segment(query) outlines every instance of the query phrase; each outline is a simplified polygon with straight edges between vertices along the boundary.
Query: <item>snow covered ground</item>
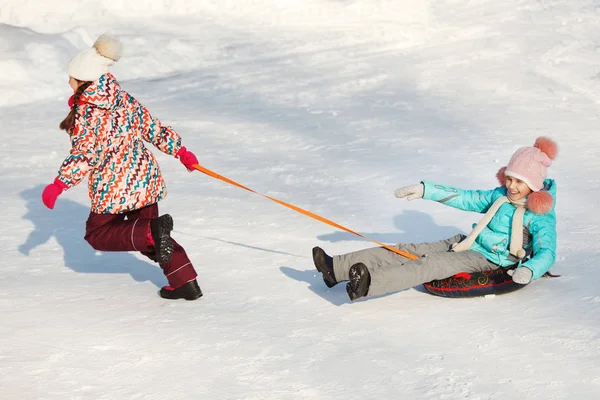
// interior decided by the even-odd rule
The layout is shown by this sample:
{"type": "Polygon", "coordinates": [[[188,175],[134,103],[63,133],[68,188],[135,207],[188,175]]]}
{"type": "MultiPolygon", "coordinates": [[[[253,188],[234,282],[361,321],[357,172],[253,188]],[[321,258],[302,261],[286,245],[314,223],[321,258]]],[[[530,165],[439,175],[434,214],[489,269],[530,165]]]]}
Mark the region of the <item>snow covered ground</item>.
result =
{"type": "Polygon", "coordinates": [[[3,211],[0,247],[0,398],[9,399],[600,399],[600,212],[597,207],[600,190],[600,26],[599,1],[307,0],[151,0],[77,1],[3,0],[0,6],[0,205],[3,211]],[[158,266],[133,253],[97,253],[82,239],[89,207],[85,184],[63,194],[52,212],[43,206],[39,196],[69,151],[68,137],[56,127],[67,112],[68,85],[64,67],[69,58],[105,31],[119,35],[126,52],[113,71],[124,88],[180,133],[204,166],[263,193],[288,201],[383,242],[438,240],[469,228],[480,217],[425,201],[408,202],[394,198],[395,188],[425,179],[467,188],[493,188],[496,173],[518,146],[531,145],[539,134],[550,136],[560,144],[560,154],[550,171],[558,183],[558,260],[552,271],[563,277],[536,281],[524,289],[504,296],[455,300],[426,295],[421,287],[350,304],[342,284],[328,290],[312,266],[311,247],[319,245],[332,255],[370,247],[371,243],[308,218],[272,202],[199,173],[188,174],[178,161],[156,151],[170,194],[159,206],[176,220],[174,236],[185,247],[197,269],[204,297],[195,302],[165,301],[156,292],[166,282],[158,266]]]}

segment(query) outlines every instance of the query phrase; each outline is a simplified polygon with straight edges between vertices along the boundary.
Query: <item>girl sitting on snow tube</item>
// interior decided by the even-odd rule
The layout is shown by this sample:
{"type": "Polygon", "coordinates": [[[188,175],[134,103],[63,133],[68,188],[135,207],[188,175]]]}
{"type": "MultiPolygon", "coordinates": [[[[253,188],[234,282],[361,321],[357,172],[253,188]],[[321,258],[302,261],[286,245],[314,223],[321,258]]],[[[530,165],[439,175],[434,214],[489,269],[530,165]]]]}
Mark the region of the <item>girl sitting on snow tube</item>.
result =
{"type": "Polygon", "coordinates": [[[394,246],[400,250],[419,256],[416,260],[411,260],[381,247],[367,249],[331,257],[318,247],[313,248],[313,257],[316,269],[320,272],[326,285],[331,287],[342,281],[348,281],[346,288],[350,300],[398,291],[429,282],[448,278],[460,273],[472,274],[498,270],[498,274],[503,274],[506,268],[517,266],[512,273],[512,283],[520,285],[525,285],[545,274],[555,262],[556,236],[556,218],[554,208],[556,193],[556,182],[547,178],[547,169],[557,154],[557,144],[546,137],[539,137],[533,147],[521,147],[512,156],[507,166],[500,169],[497,176],[502,186],[489,190],[465,190],[425,181],[395,190],[396,197],[411,200],[423,198],[463,210],[485,214],[468,236],[460,234],[437,242],[406,244],[401,243],[394,246]],[[524,227],[531,237],[531,242],[524,233],[524,227]]]}

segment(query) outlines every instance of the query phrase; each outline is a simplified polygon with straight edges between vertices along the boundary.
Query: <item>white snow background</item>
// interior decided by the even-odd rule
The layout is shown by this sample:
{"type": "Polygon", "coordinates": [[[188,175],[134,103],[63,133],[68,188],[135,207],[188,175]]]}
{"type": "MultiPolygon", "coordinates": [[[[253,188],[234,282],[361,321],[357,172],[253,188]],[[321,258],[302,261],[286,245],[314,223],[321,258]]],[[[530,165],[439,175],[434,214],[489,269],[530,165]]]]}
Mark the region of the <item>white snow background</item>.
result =
{"type": "Polygon", "coordinates": [[[247,0],[52,1],[2,0],[0,7],[0,237],[0,399],[600,399],[600,213],[597,202],[600,197],[600,2],[591,0],[515,1],[391,0],[247,0]],[[39,197],[69,151],[68,136],[56,127],[68,111],[67,60],[106,31],[121,37],[125,54],[112,70],[121,84],[163,122],[175,128],[203,166],[254,189],[322,215],[374,239],[388,243],[436,240],[467,231],[481,217],[424,200],[410,202],[394,198],[394,189],[426,179],[473,190],[496,187],[495,173],[519,146],[530,146],[542,134],[557,140],[561,150],[549,173],[558,182],[558,259],[552,270],[562,278],[542,278],[517,292],[488,298],[448,299],[429,295],[422,287],[350,303],[343,284],[328,290],[312,265],[311,248],[318,245],[335,255],[376,245],[340,231],[260,197],[197,172],[188,173],[178,161],[155,150],[170,192],[159,208],[175,217],[174,237],[185,247],[197,270],[204,297],[194,302],[162,300],[156,291],[167,282],[158,266],[134,253],[97,253],[82,239],[90,206],[85,183],[61,195],[54,210],[45,209],[39,197]]]}

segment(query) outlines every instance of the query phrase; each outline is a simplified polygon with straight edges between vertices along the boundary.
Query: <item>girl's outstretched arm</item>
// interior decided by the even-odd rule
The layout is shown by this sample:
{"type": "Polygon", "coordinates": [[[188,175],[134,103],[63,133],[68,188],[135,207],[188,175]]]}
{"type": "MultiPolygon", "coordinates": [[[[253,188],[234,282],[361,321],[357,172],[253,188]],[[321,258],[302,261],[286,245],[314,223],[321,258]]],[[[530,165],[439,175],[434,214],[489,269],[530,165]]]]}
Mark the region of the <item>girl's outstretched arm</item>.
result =
{"type": "Polygon", "coordinates": [[[466,190],[445,185],[437,184],[423,180],[424,190],[423,199],[432,200],[448,206],[467,211],[485,213],[497,199],[505,194],[505,189],[501,187],[491,190],[466,190]]]}
{"type": "Polygon", "coordinates": [[[181,136],[169,126],[164,126],[158,119],[153,117],[150,113],[149,110],[138,102],[138,117],[141,125],[142,135],[144,140],[152,144],[164,153],[175,156],[181,148],[181,136]]]}

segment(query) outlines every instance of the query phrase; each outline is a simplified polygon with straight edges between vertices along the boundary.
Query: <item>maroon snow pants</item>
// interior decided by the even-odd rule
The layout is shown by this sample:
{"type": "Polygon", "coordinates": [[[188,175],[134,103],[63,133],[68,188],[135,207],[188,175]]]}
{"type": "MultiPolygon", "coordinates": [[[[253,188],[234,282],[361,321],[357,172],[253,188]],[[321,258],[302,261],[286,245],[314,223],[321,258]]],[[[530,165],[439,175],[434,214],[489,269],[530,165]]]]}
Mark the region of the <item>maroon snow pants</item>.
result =
{"type": "MultiPolygon", "coordinates": [[[[138,251],[152,260],[156,262],[153,247],[148,247],[146,238],[150,220],[159,217],[158,205],[154,204],[143,208],[119,214],[98,214],[91,212],[87,221],[85,239],[94,249],[101,251],[138,251]]],[[[183,248],[173,239],[173,255],[168,264],[160,265],[171,287],[176,288],[187,282],[196,278],[197,274],[183,248]]]]}

